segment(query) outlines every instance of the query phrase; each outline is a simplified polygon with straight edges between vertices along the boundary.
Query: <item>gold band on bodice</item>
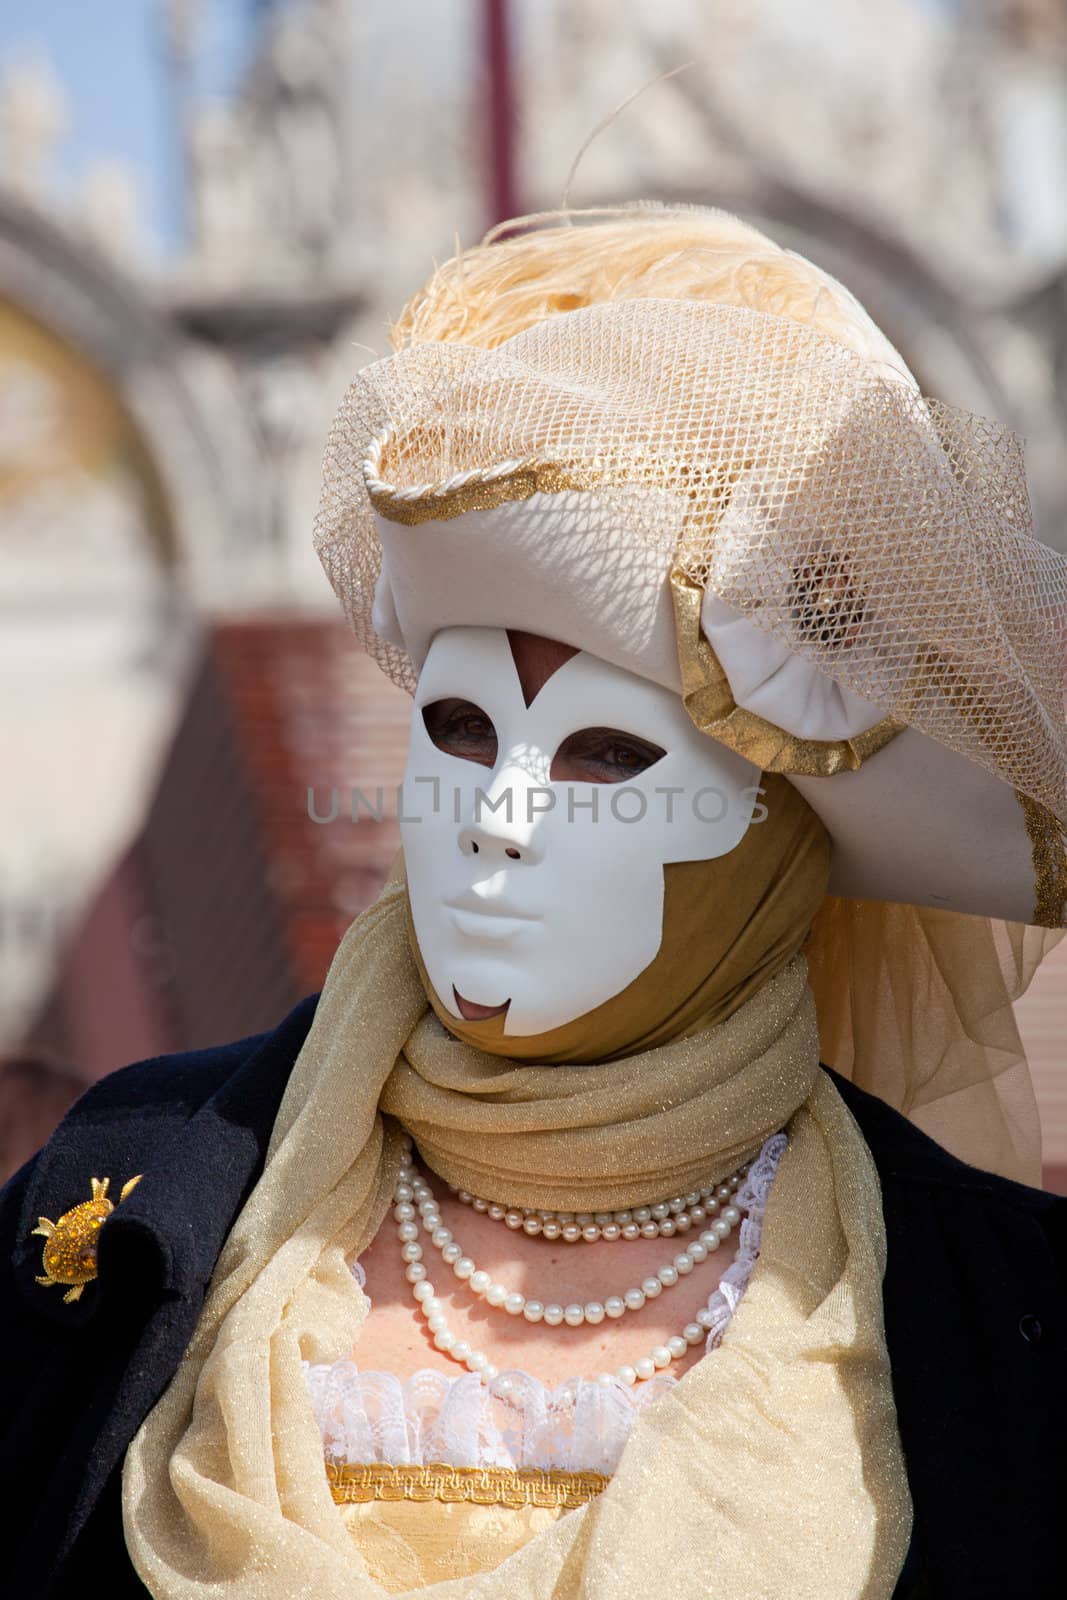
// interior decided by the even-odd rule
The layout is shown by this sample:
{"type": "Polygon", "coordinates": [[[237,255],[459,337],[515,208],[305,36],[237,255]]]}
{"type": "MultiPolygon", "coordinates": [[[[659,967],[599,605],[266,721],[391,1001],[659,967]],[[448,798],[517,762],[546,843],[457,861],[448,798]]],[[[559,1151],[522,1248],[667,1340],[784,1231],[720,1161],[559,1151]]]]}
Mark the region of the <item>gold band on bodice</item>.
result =
{"type": "Polygon", "coordinates": [[[335,1504],[366,1503],[377,1501],[441,1502],[447,1504],[466,1502],[484,1505],[499,1505],[514,1509],[529,1506],[569,1510],[578,1508],[602,1492],[610,1480],[606,1475],[591,1471],[575,1472],[557,1469],[452,1466],[446,1463],[406,1464],[373,1463],[361,1464],[328,1462],[325,1470],[335,1504]]]}

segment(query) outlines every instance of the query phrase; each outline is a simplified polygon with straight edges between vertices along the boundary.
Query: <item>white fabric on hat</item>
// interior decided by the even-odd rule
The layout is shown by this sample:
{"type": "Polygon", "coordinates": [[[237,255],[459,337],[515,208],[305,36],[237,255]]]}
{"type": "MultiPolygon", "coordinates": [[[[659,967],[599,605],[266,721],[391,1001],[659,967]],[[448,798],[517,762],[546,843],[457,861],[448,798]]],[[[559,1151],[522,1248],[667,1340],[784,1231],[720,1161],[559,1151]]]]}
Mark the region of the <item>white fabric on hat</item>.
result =
{"type": "Polygon", "coordinates": [[[834,848],[829,893],[850,898],[899,902],[1025,923],[1034,921],[1036,891],[1032,851],[1021,806],[1012,788],[962,756],[909,727],[856,771],[823,778],[794,775],[790,779],[827,826],[834,848]]]}
{"type": "Polygon", "coordinates": [[[709,591],[702,605],[702,629],[729,681],[731,692],[738,706],[762,717],[796,737],[824,741],[847,740],[876,725],[886,714],[881,708],[855,694],[791,651],[781,639],[755,625],[709,591]]]}
{"type": "Polygon", "coordinates": [[[404,647],[420,671],[434,635],[443,628],[462,625],[520,629],[573,643],[608,662],[681,693],[672,607],[667,581],[674,553],[640,538],[627,511],[636,494],[666,503],[673,498],[661,490],[629,488],[622,494],[573,492],[535,495],[525,500],[411,527],[377,518],[384,557],[374,599],[374,615],[397,634],[381,634],[404,647]]]}

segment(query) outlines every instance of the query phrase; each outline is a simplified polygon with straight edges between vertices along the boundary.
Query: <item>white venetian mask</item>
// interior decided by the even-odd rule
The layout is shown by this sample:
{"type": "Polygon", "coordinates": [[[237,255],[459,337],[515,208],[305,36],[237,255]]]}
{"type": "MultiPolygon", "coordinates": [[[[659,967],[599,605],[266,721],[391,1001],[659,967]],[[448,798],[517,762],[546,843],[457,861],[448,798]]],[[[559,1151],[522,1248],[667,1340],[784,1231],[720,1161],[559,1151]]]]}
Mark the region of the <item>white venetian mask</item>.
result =
{"type": "Polygon", "coordinates": [[[664,864],[718,858],[737,846],[749,826],[757,799],[760,769],[698,732],[675,693],[581,651],[557,668],[527,704],[507,632],[501,628],[449,627],[435,636],[418,679],[401,825],[415,934],[424,965],[440,1001],[459,1018],[507,1007],[503,1032],[517,1037],[538,1034],[573,1021],[622,991],[654,960],[662,939],[664,864]]]}

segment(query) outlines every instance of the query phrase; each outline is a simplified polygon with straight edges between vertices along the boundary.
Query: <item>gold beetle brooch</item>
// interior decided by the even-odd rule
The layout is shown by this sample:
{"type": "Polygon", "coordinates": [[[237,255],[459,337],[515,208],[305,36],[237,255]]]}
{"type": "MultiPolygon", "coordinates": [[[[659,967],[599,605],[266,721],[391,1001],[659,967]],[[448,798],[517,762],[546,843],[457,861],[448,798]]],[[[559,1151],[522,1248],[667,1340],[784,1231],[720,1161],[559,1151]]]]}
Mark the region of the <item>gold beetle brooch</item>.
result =
{"type": "MultiPolygon", "coordinates": [[[[91,1181],[92,1199],[76,1206],[62,1215],[56,1224],[42,1216],[31,1234],[46,1238],[42,1260],[45,1275],[36,1277],[36,1282],[44,1287],[69,1286],[63,1297],[65,1304],[79,1300],[85,1285],[97,1278],[97,1241],[101,1225],[115,1209],[115,1204],[107,1196],[110,1178],[101,1180],[94,1177],[91,1181]]],[[[124,1184],[120,1192],[119,1203],[127,1198],[142,1176],[137,1175],[124,1184]]]]}

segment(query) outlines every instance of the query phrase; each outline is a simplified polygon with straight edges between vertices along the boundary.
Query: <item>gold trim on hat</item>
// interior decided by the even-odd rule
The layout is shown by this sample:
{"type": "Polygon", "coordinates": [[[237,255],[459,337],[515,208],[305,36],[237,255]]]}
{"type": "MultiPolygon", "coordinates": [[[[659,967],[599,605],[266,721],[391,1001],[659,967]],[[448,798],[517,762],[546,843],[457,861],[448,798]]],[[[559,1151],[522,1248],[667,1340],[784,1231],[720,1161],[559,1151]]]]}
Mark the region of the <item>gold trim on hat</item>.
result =
{"type": "Polygon", "coordinates": [[[702,631],[701,617],[704,589],[677,567],[670,574],[683,702],[690,717],[699,729],[769,773],[822,777],[859,769],[866,760],[890,743],[908,724],[888,716],[853,738],[824,741],[800,738],[736,704],[725,672],[702,631]]]}
{"type": "Polygon", "coordinates": [[[1058,819],[1042,804],[1017,789],[1016,795],[1022,808],[1027,832],[1030,839],[1035,878],[1035,903],[1032,925],[1057,929],[1067,926],[1067,840],[1058,819]]]}
{"type": "Polygon", "coordinates": [[[418,1465],[327,1463],[326,1470],[331,1493],[336,1505],[377,1501],[399,1501],[492,1504],[518,1509],[530,1506],[566,1510],[581,1507],[601,1493],[611,1479],[594,1471],[577,1472],[553,1469],[482,1467],[459,1467],[440,1462],[418,1465]]]}
{"type": "Polygon", "coordinates": [[[557,493],[601,487],[605,476],[594,467],[584,467],[530,457],[520,461],[506,461],[489,468],[475,468],[434,483],[402,489],[380,477],[391,436],[385,435],[375,440],[362,469],[368,495],[376,511],[385,519],[405,526],[417,526],[430,521],[448,521],[471,511],[494,509],[507,502],[524,501],[539,493],[557,493]]]}

